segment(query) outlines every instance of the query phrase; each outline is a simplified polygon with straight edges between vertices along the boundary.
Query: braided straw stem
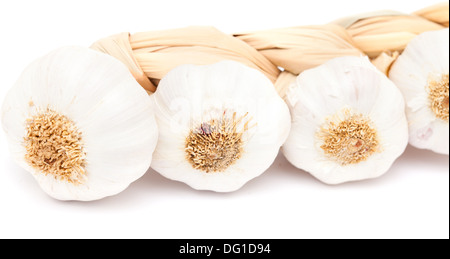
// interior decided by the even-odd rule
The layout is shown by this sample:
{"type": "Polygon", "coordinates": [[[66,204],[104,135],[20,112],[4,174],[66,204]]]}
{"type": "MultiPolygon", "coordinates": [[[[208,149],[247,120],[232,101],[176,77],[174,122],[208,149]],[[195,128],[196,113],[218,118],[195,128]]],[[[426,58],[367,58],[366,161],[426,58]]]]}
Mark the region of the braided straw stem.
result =
{"type": "Polygon", "coordinates": [[[387,74],[390,66],[412,38],[421,33],[427,31],[442,29],[449,26],[449,4],[447,2],[424,8],[412,14],[406,14],[390,11],[381,11],[348,17],[323,25],[285,28],[229,35],[211,27],[191,27],[161,31],[146,32],[133,34],[123,33],[99,40],[90,47],[111,55],[125,63],[135,78],[150,94],[156,91],[159,80],[169,71],[180,64],[191,64],[202,65],[214,63],[223,60],[234,60],[261,71],[274,83],[280,96],[284,97],[286,87],[298,74],[307,69],[317,66],[334,57],[367,55],[378,68],[387,74]]]}
{"type": "Polygon", "coordinates": [[[154,92],[159,81],[166,73],[175,67],[182,64],[192,64],[201,65],[215,63],[222,60],[233,60],[244,64],[259,70],[263,73],[274,83],[278,77],[280,70],[259,52],[244,42],[230,35],[225,34],[212,27],[187,27],[187,28],[150,32],[137,33],[132,35],[125,33],[112,36],[101,40],[93,44],[91,48],[107,53],[117,58],[126,64],[139,83],[148,91],[154,92]]]}

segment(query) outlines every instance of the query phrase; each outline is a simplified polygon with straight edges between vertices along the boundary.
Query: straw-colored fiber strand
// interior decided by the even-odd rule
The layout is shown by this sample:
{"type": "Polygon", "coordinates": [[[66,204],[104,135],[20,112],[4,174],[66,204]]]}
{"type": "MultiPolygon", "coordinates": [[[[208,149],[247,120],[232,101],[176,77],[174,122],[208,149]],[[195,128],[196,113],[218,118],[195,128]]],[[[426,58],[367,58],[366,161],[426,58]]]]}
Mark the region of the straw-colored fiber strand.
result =
{"type": "Polygon", "coordinates": [[[443,29],[442,25],[434,23],[416,15],[403,15],[397,12],[387,11],[382,11],[339,20],[332,24],[317,26],[311,26],[277,29],[247,33],[235,34],[236,37],[242,40],[259,51],[273,63],[294,74],[298,74],[307,69],[317,66],[334,57],[365,54],[371,58],[375,58],[384,52],[401,52],[413,37],[425,31],[443,29]],[[346,24],[347,28],[341,26],[346,24]]]}
{"type": "Polygon", "coordinates": [[[445,27],[449,27],[449,5],[448,1],[443,3],[435,4],[435,5],[427,7],[415,12],[414,14],[415,14],[422,17],[435,23],[437,23],[445,27]]]}
{"type": "Polygon", "coordinates": [[[151,83],[149,79],[142,70],[140,64],[136,60],[130,45],[129,37],[129,33],[121,33],[100,40],[94,43],[91,48],[110,55],[116,58],[125,64],[129,69],[132,74],[135,78],[145,90],[152,92],[156,91],[156,86],[151,83]]]}
{"type": "Polygon", "coordinates": [[[393,16],[380,16],[360,19],[348,27],[347,30],[353,39],[357,47],[359,48],[371,58],[375,58],[382,53],[388,51],[402,51],[410,40],[419,34],[428,31],[437,30],[445,28],[441,25],[430,21],[419,16],[411,15],[397,15],[393,16]]]}
{"type": "Polygon", "coordinates": [[[441,29],[443,26],[416,15],[383,15],[381,12],[379,16],[369,17],[366,18],[362,17],[352,24],[346,28],[349,33],[352,37],[366,35],[375,35],[399,31],[404,33],[405,31],[416,34],[419,34],[425,31],[441,29]]]}
{"type": "Polygon", "coordinates": [[[371,58],[375,58],[385,52],[393,52],[397,51],[401,52],[412,39],[417,35],[413,33],[407,32],[393,32],[389,33],[385,33],[376,35],[367,35],[355,37],[358,47],[364,50],[364,53],[371,58]]]}
{"type": "Polygon", "coordinates": [[[391,65],[413,37],[423,32],[441,29],[448,26],[448,2],[438,5],[434,5],[420,10],[412,14],[405,14],[393,11],[378,11],[344,18],[326,25],[285,28],[228,35],[223,33],[212,27],[190,27],[178,29],[131,34],[125,33],[103,39],[94,44],[93,48],[116,57],[127,65],[140,84],[149,92],[154,92],[160,80],[169,71],[180,64],[194,64],[201,65],[214,63],[223,60],[234,60],[259,70],[267,76],[276,86],[282,98],[287,88],[286,84],[291,82],[293,77],[305,70],[319,65],[335,57],[368,55],[380,70],[387,74],[391,65]]]}
{"type": "Polygon", "coordinates": [[[274,83],[280,72],[278,68],[257,51],[253,48],[241,41],[212,27],[189,27],[185,28],[154,32],[137,33],[130,36],[130,43],[136,59],[149,78],[156,79],[160,79],[169,71],[175,67],[182,64],[192,64],[201,65],[214,63],[223,60],[232,60],[237,61],[261,71],[274,83]]]}
{"type": "Polygon", "coordinates": [[[334,21],[333,23],[341,26],[345,28],[348,28],[353,25],[360,20],[365,19],[377,17],[390,16],[401,16],[406,14],[399,12],[391,10],[377,10],[379,11],[375,11],[366,13],[362,13],[354,15],[341,18],[334,21]]]}
{"type": "Polygon", "coordinates": [[[296,81],[297,75],[289,72],[288,71],[285,71],[281,72],[277,80],[274,85],[279,95],[284,99],[288,90],[290,85],[296,81]]]}
{"type": "Polygon", "coordinates": [[[278,29],[249,33],[234,34],[236,37],[242,40],[260,52],[274,64],[285,69],[294,74],[298,74],[304,70],[317,66],[334,57],[347,56],[359,56],[363,54],[358,48],[354,47],[354,43],[351,37],[343,27],[331,24],[326,25],[298,27],[278,29]]]}

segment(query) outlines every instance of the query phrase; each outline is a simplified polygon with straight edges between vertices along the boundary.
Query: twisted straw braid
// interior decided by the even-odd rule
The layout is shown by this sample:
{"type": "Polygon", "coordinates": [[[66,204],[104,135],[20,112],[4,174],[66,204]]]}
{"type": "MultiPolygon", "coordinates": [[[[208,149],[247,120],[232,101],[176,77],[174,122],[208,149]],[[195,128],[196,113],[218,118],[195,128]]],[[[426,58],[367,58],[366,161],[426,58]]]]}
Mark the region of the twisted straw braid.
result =
{"type": "Polygon", "coordinates": [[[388,74],[390,65],[413,37],[423,32],[441,29],[449,26],[449,3],[447,2],[424,8],[412,14],[406,14],[390,11],[383,11],[363,14],[338,20],[325,25],[294,27],[228,35],[212,27],[190,27],[170,30],[146,32],[133,34],[123,33],[104,38],[94,43],[91,48],[112,55],[126,64],[137,81],[150,93],[155,92],[160,79],[169,71],[180,64],[194,64],[201,65],[214,63],[224,59],[237,61],[259,70],[267,76],[275,85],[279,93],[283,98],[287,84],[303,71],[321,64],[334,57],[367,55],[378,68],[388,74]]]}

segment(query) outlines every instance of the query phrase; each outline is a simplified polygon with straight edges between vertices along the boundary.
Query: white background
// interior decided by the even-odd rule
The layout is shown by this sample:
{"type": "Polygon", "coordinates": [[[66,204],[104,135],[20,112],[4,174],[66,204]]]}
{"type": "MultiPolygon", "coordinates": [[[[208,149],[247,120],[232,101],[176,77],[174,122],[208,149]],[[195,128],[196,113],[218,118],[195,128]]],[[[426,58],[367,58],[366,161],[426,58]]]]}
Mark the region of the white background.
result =
{"type": "MultiPolygon", "coordinates": [[[[42,192],[30,174],[14,164],[8,152],[5,136],[1,130],[0,137],[0,238],[256,238],[449,238],[449,157],[409,147],[386,175],[374,180],[330,186],[321,183],[306,173],[293,167],[280,154],[272,167],[266,173],[250,182],[237,192],[225,194],[195,191],[182,183],[167,180],[152,170],[119,195],[93,202],[63,202],[52,199],[42,192]]],[[[83,1],[29,1],[0,1],[0,102],[23,70],[31,61],[60,46],[69,45],[87,46],[103,37],[125,31],[134,32],[184,27],[190,25],[211,25],[227,33],[302,25],[321,24],[352,14],[383,9],[412,12],[435,2],[427,0],[409,1],[378,0],[374,1],[342,0],[289,1],[285,0],[257,1],[230,0],[224,1],[83,1]]]]}

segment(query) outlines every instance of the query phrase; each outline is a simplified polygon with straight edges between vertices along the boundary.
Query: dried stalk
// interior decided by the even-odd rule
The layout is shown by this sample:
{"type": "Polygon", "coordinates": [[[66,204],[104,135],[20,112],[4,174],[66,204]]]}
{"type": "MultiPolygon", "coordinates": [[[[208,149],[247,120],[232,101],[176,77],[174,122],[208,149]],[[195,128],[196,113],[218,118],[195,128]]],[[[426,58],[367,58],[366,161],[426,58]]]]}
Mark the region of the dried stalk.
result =
{"type": "Polygon", "coordinates": [[[422,17],[435,23],[437,23],[445,27],[449,27],[449,5],[448,1],[443,3],[435,4],[435,5],[427,7],[415,12],[414,14],[422,17]]]}
{"type": "Polygon", "coordinates": [[[184,64],[192,64],[201,65],[214,63],[223,60],[233,60],[244,64],[259,70],[263,73],[273,82],[275,82],[280,72],[277,67],[268,60],[260,53],[253,48],[238,39],[223,33],[212,27],[188,27],[186,28],[151,32],[137,33],[130,36],[127,44],[122,44],[124,40],[124,34],[120,34],[109,38],[103,39],[95,43],[92,48],[102,51],[117,57],[124,62],[137,77],[142,86],[149,91],[153,92],[157,89],[154,87],[165,74],[176,66],[184,64]],[[142,72],[150,79],[142,85],[142,72]]]}
{"type": "Polygon", "coordinates": [[[353,39],[357,47],[359,48],[367,55],[371,58],[375,58],[384,52],[393,52],[397,51],[401,52],[406,46],[409,41],[417,35],[426,31],[437,30],[445,28],[441,25],[430,21],[419,16],[411,15],[393,15],[389,13],[385,15],[382,13],[376,16],[368,16],[362,15],[361,18],[346,28],[353,39]]]}
{"type": "Polygon", "coordinates": [[[223,60],[234,60],[259,70],[267,76],[276,86],[282,98],[289,84],[295,76],[305,70],[319,65],[334,57],[367,55],[382,72],[388,73],[390,66],[412,38],[423,32],[441,29],[448,26],[449,17],[448,2],[421,9],[413,14],[406,14],[390,11],[382,11],[363,14],[344,18],[325,25],[286,28],[229,35],[223,33],[211,27],[191,27],[179,29],[138,33],[130,35],[126,33],[119,34],[100,40],[93,44],[92,48],[109,54],[117,58],[127,65],[136,79],[149,93],[155,91],[160,79],[169,71],[180,64],[196,64],[201,65],[214,63],[223,60]],[[284,71],[281,75],[279,67],[284,71]]]}
{"type": "Polygon", "coordinates": [[[239,38],[260,52],[274,64],[285,69],[291,73],[298,74],[304,70],[321,64],[326,61],[335,57],[346,56],[358,56],[363,54],[358,48],[354,47],[355,44],[351,37],[343,27],[331,24],[327,24],[329,25],[298,27],[270,30],[251,33],[236,34],[235,37],[239,38]]]}

